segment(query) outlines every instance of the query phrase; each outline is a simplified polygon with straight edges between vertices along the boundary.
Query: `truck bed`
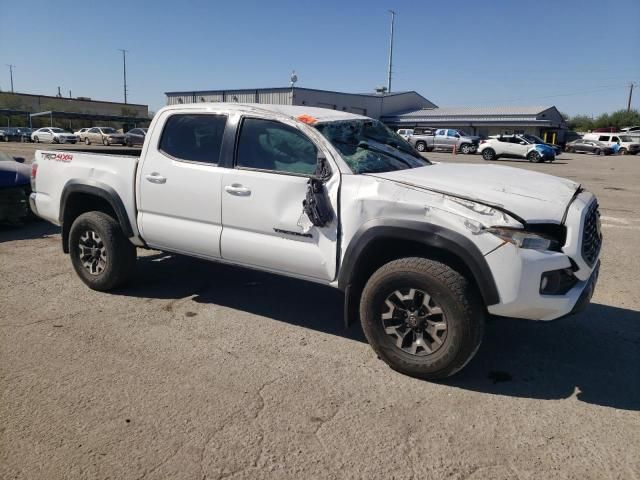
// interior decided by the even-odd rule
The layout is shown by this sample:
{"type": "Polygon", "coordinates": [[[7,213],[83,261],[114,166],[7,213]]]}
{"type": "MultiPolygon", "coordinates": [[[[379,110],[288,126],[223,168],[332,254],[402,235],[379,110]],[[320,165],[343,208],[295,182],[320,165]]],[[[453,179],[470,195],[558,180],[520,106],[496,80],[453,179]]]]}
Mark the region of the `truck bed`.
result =
{"type": "Polygon", "coordinates": [[[137,236],[135,181],[139,156],[139,151],[128,149],[106,148],[104,149],[70,149],[36,150],[34,161],[37,165],[36,186],[36,204],[38,215],[58,225],[61,223],[60,214],[64,192],[79,184],[87,188],[99,188],[119,197],[126,212],[134,231],[134,236],[137,236]]]}

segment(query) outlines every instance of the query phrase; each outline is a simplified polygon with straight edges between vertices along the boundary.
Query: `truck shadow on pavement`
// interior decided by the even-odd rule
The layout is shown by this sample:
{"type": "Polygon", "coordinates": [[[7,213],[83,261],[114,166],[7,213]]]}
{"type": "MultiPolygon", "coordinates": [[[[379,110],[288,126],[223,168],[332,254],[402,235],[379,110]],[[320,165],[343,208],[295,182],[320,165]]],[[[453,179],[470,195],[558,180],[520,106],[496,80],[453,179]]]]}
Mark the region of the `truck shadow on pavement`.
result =
{"type": "Polygon", "coordinates": [[[46,237],[60,233],[60,228],[48,222],[42,221],[35,219],[22,224],[8,225],[0,225],[0,243],[12,241],[37,239],[46,237]]]}
{"type": "Polygon", "coordinates": [[[491,318],[488,322],[484,341],[475,359],[460,373],[443,384],[480,392],[518,397],[544,399],[561,399],[575,396],[579,401],[627,410],[640,410],[640,312],[601,304],[591,304],[583,313],[551,322],[535,322],[515,319],[491,318]]]}
{"type": "MultiPolygon", "coordinates": [[[[576,397],[579,401],[627,410],[640,410],[640,312],[593,303],[581,314],[552,322],[537,322],[493,317],[488,320],[483,344],[473,361],[454,377],[440,383],[454,387],[491,394],[549,400],[576,397]]],[[[138,258],[135,276],[129,285],[116,294],[146,298],[177,299],[193,296],[193,301],[204,304],[214,304],[258,315],[297,326],[366,343],[359,324],[344,328],[342,311],[343,297],[341,292],[324,286],[257,271],[207,262],[180,256],[160,254],[138,258]]]]}

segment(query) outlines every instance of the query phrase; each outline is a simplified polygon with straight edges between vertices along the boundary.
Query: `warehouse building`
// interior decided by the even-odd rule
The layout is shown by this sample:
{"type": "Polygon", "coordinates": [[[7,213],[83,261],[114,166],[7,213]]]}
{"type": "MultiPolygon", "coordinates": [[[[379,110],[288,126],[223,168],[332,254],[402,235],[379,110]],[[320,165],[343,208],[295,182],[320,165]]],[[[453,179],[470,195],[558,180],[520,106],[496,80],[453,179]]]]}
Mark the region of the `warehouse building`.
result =
{"type": "Polygon", "coordinates": [[[425,108],[407,112],[383,115],[380,119],[392,128],[411,128],[420,127],[443,128],[453,128],[462,130],[472,135],[487,136],[502,134],[525,133],[536,135],[551,143],[564,143],[567,130],[566,122],[555,106],[509,106],[507,107],[470,107],[448,108],[425,108]]]}
{"type": "Polygon", "coordinates": [[[0,92],[0,117],[5,117],[0,120],[1,125],[29,126],[31,114],[42,114],[31,118],[33,126],[56,126],[66,128],[76,128],[92,126],[98,122],[104,125],[120,127],[126,124],[141,124],[146,119],[148,120],[148,105],[103,101],[98,101],[85,97],[70,98],[66,97],[4,92],[0,92]]]}
{"type": "Polygon", "coordinates": [[[280,88],[270,88],[227,90],[165,92],[168,105],[208,102],[224,102],[257,103],[287,105],[304,105],[350,112],[375,118],[379,118],[384,115],[390,115],[422,109],[434,109],[436,105],[414,91],[410,91],[386,93],[348,93],[296,87],[284,87],[280,88]]]}

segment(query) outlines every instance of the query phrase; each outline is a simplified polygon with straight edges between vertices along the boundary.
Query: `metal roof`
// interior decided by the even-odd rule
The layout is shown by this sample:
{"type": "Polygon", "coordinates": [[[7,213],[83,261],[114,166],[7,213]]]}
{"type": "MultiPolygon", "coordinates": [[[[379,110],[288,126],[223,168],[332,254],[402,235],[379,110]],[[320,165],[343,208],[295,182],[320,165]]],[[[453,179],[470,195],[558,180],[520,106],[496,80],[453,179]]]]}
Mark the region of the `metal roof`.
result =
{"type": "MultiPolygon", "coordinates": [[[[292,87],[275,87],[271,88],[251,88],[229,89],[197,90],[175,91],[165,92],[166,96],[175,95],[189,95],[194,94],[198,95],[222,93],[222,92],[245,93],[265,92],[270,91],[291,91],[292,87]]],[[[415,94],[421,97],[423,96],[414,91],[402,91],[382,93],[370,92],[372,93],[355,93],[334,91],[301,87],[294,87],[294,90],[301,90],[346,95],[352,95],[372,97],[387,97],[399,95],[415,94]]]]}
{"type": "Polygon", "coordinates": [[[369,119],[367,117],[348,112],[328,109],[319,107],[298,106],[271,104],[242,103],[236,102],[202,102],[204,103],[184,104],[180,104],[164,107],[158,113],[167,110],[179,110],[200,109],[205,108],[213,111],[226,110],[224,111],[257,112],[269,112],[282,115],[287,117],[296,118],[302,115],[308,115],[320,122],[345,120],[356,119],[369,119]]]}
{"type": "Polygon", "coordinates": [[[509,117],[513,116],[526,117],[534,117],[554,107],[552,106],[493,106],[489,107],[449,107],[429,109],[421,109],[404,113],[396,116],[409,117],[422,117],[426,118],[430,117],[434,118],[447,117],[509,117]]]}

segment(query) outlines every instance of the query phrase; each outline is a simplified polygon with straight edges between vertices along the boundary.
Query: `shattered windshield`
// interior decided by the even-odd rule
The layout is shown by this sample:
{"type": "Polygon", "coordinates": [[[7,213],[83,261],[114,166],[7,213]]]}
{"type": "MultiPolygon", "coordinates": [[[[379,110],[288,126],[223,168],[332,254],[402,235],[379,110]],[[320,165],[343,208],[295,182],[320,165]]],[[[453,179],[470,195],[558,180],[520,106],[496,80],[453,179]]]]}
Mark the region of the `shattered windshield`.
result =
{"type": "Polygon", "coordinates": [[[368,119],[356,119],[358,120],[336,121],[316,124],[316,128],[339,152],[352,171],[356,174],[386,172],[420,167],[432,164],[424,158],[407,142],[399,135],[389,129],[379,121],[368,119]]]}

